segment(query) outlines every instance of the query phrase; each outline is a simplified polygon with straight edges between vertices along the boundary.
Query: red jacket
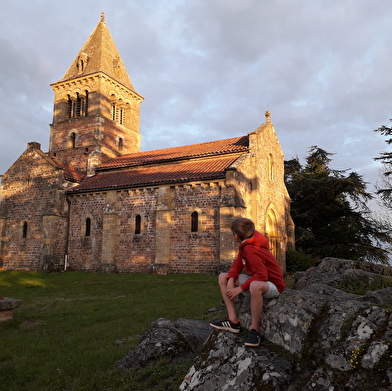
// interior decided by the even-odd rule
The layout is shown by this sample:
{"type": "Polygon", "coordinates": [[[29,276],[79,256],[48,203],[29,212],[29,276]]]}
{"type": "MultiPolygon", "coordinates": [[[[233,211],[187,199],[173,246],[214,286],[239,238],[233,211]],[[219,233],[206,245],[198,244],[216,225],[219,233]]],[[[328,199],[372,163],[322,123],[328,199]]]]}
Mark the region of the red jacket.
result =
{"type": "Polygon", "coordinates": [[[275,284],[279,292],[281,292],[285,289],[286,285],[284,281],[281,269],[276,259],[269,250],[269,244],[267,238],[257,231],[254,234],[251,238],[242,242],[239,247],[239,251],[236,259],[233,263],[228,273],[228,278],[234,278],[235,281],[244,268],[250,277],[246,282],[241,285],[242,291],[247,291],[251,282],[254,281],[269,281],[275,284]]]}

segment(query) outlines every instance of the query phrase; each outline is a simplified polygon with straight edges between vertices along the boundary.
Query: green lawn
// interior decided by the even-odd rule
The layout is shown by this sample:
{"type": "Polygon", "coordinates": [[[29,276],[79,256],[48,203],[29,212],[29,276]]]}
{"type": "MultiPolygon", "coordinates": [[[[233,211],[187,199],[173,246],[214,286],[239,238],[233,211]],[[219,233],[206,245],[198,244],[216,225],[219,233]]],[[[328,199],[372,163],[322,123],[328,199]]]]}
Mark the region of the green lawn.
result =
{"type": "Polygon", "coordinates": [[[141,370],[117,370],[116,362],[135,346],[141,334],[148,330],[152,322],[161,317],[173,320],[184,318],[209,320],[205,313],[209,308],[220,305],[221,300],[216,276],[196,275],[168,275],[164,276],[137,274],[94,274],[79,272],[51,274],[30,272],[0,271],[0,296],[21,299],[24,304],[15,310],[14,320],[0,323],[0,391],[49,391],[104,390],[177,390],[190,364],[179,366],[167,365],[163,362],[153,367],[141,370]]]}

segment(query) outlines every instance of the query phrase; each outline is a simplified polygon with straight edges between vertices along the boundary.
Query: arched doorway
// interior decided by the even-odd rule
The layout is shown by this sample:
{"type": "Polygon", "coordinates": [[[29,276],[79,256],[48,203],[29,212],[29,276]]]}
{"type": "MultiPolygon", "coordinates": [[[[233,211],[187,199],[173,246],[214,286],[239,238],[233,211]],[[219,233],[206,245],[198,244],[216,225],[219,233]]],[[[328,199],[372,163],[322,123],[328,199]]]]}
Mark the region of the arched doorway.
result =
{"type": "Polygon", "coordinates": [[[268,236],[270,247],[271,252],[274,256],[274,257],[278,259],[278,253],[279,249],[278,242],[278,237],[277,222],[275,213],[272,208],[268,211],[266,225],[266,233],[268,236]]]}

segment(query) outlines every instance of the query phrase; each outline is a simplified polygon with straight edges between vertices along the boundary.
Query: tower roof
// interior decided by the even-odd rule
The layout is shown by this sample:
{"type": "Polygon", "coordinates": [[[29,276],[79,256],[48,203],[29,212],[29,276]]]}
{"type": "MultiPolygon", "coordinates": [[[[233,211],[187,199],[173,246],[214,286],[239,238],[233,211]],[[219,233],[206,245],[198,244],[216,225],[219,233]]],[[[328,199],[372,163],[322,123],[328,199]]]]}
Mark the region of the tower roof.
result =
{"type": "Polygon", "coordinates": [[[62,79],[57,82],[57,83],[95,73],[102,72],[120,83],[131,90],[135,91],[126,69],[121,58],[118,50],[107,25],[105,21],[105,15],[102,13],[101,19],[74,60],[62,79]]]}

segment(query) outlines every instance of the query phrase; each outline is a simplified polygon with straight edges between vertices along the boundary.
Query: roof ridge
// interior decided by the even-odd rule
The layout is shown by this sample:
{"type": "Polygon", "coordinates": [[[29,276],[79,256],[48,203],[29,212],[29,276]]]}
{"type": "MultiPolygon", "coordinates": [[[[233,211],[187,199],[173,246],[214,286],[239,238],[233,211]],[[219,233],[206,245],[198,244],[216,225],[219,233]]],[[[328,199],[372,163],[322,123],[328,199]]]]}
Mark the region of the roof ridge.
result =
{"type": "MultiPolygon", "coordinates": [[[[173,147],[165,148],[161,148],[164,149],[168,149],[181,148],[198,145],[203,145],[217,143],[225,141],[234,140],[239,140],[243,138],[247,138],[246,134],[245,136],[243,135],[244,136],[231,137],[231,138],[208,141],[200,143],[190,144],[173,147]]],[[[155,151],[153,150],[150,152],[155,151]]],[[[150,151],[146,151],[147,152],[149,152],[150,151]]],[[[157,149],[160,150],[162,149],[157,149]]]]}
{"type": "Polygon", "coordinates": [[[110,160],[104,163],[97,168],[98,171],[121,167],[142,165],[179,160],[220,155],[232,153],[237,153],[248,149],[248,135],[219,140],[187,145],[134,153],[121,156],[110,160]],[[214,149],[213,147],[221,144],[220,148],[214,149]],[[202,149],[206,146],[211,148],[202,149]]]}
{"type": "Polygon", "coordinates": [[[159,165],[147,167],[140,167],[128,170],[118,170],[106,172],[101,172],[94,176],[88,177],[79,185],[67,191],[67,193],[79,193],[97,191],[112,189],[120,189],[151,186],[155,186],[159,184],[171,184],[188,182],[217,180],[225,178],[226,172],[237,160],[238,156],[223,157],[214,159],[208,162],[204,161],[183,162],[179,164],[159,165]]]}

